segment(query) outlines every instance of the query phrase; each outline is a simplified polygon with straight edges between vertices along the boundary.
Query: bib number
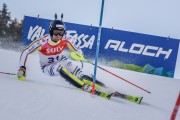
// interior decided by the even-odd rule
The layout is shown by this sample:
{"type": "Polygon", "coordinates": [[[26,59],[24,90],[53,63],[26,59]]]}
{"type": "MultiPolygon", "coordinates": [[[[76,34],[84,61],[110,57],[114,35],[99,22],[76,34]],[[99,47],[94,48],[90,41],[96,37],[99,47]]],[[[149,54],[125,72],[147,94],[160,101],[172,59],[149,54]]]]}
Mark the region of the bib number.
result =
{"type": "Polygon", "coordinates": [[[58,61],[59,60],[59,56],[55,57],[56,58],[52,57],[49,57],[48,59],[48,63],[52,63],[58,61]]]}

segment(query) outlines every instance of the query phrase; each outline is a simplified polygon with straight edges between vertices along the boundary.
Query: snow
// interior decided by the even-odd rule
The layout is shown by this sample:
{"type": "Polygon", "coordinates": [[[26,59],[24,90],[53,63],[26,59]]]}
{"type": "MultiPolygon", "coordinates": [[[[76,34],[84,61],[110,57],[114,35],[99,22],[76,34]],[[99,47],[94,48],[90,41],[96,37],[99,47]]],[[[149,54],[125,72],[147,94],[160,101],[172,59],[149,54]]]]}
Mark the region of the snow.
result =
{"type": "MultiPolygon", "coordinates": [[[[50,77],[43,74],[40,69],[39,62],[38,53],[28,55],[27,66],[27,81],[20,81],[16,79],[16,76],[10,75],[0,74],[0,120],[51,120],[61,119],[68,120],[93,120],[91,119],[98,120],[143,120],[169,120],[175,104],[178,95],[180,91],[180,80],[164,77],[135,72],[133,71],[124,70],[102,66],[106,69],[145,89],[151,91],[152,95],[147,93],[99,69],[98,68],[97,79],[103,82],[108,86],[120,92],[133,95],[143,96],[142,104],[138,105],[121,99],[113,98],[110,100],[106,100],[97,96],[93,97],[89,94],[81,91],[77,89],[72,86],[59,76],[55,77],[50,77]]],[[[11,51],[0,49],[0,72],[16,73],[18,69],[18,64],[20,53],[18,52],[11,51]]],[[[87,74],[91,74],[93,70],[93,66],[86,63],[85,66],[85,71],[88,71],[87,74]]],[[[176,120],[180,120],[180,110],[177,115],[176,120]]]]}

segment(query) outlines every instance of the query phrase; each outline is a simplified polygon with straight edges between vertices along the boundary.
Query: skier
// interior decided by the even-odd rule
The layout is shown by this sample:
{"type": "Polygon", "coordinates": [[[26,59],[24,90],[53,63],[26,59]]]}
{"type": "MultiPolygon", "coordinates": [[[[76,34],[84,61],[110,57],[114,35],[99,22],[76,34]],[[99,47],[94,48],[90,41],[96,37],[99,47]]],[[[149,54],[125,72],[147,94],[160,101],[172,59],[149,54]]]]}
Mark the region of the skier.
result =
{"type": "MultiPolygon", "coordinates": [[[[52,21],[49,26],[49,34],[43,36],[33,42],[22,51],[20,58],[20,65],[19,69],[17,73],[17,78],[20,80],[25,80],[26,78],[26,61],[29,54],[36,51],[39,51],[40,66],[43,73],[49,76],[56,76],[60,75],[62,76],[72,84],[77,87],[80,88],[85,91],[90,92],[91,92],[92,87],[91,87],[93,79],[92,77],[86,75],[85,76],[83,71],[82,70],[83,66],[83,62],[79,62],[79,64],[77,64],[77,62],[71,60],[66,57],[63,53],[66,48],[69,48],[69,50],[81,55],[83,53],[81,49],[74,45],[68,40],[66,38],[65,33],[65,29],[66,31],[65,25],[62,20],[57,20],[57,17],[54,18],[56,19],[52,21]]],[[[108,91],[105,92],[99,91],[107,87],[103,84],[103,83],[97,80],[96,81],[96,85],[95,93],[100,96],[105,98],[110,99],[111,95],[116,96],[120,96],[121,98],[125,97],[124,94],[121,94],[117,92],[108,91]]],[[[140,103],[141,99],[137,101],[140,103]]]]}
{"type": "Polygon", "coordinates": [[[66,48],[69,48],[69,50],[77,53],[78,54],[83,54],[82,50],[76,46],[66,39],[65,33],[66,27],[65,29],[65,25],[62,20],[57,20],[57,17],[54,18],[56,19],[52,21],[49,26],[49,34],[47,34],[42,37],[41,37],[33,42],[22,51],[20,58],[20,65],[19,69],[17,73],[17,78],[20,80],[25,80],[26,78],[26,61],[29,54],[36,51],[39,51],[40,65],[41,69],[43,73],[49,76],[57,76],[61,74],[64,77],[72,84],[77,87],[89,92],[91,91],[91,86],[85,83],[91,83],[88,81],[92,81],[92,77],[83,74],[82,67],[83,69],[83,63],[81,62],[80,61],[78,65],[77,62],[71,60],[66,57],[63,53],[66,48]]]}

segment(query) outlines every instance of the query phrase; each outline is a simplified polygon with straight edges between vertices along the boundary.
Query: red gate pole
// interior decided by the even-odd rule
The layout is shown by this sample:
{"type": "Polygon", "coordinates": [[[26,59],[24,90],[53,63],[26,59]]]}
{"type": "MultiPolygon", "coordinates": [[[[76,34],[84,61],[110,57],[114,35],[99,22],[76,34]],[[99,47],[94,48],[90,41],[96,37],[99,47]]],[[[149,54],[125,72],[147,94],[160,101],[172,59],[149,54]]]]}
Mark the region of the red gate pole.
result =
{"type": "Polygon", "coordinates": [[[175,120],[176,116],[176,115],[178,112],[178,110],[180,106],[180,92],[179,95],[175,105],[174,109],[172,113],[171,118],[170,120],[175,120]]]}

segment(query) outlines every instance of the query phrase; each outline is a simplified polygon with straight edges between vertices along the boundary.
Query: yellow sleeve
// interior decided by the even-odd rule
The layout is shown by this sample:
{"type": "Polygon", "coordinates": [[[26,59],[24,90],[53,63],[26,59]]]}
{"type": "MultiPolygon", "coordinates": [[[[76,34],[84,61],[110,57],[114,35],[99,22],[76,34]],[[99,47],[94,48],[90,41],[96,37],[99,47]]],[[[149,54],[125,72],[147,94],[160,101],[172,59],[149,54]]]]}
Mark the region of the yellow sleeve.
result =
{"type": "Polygon", "coordinates": [[[69,42],[68,42],[67,46],[70,51],[73,52],[77,52],[81,54],[83,53],[81,49],[76,47],[69,42]]]}

